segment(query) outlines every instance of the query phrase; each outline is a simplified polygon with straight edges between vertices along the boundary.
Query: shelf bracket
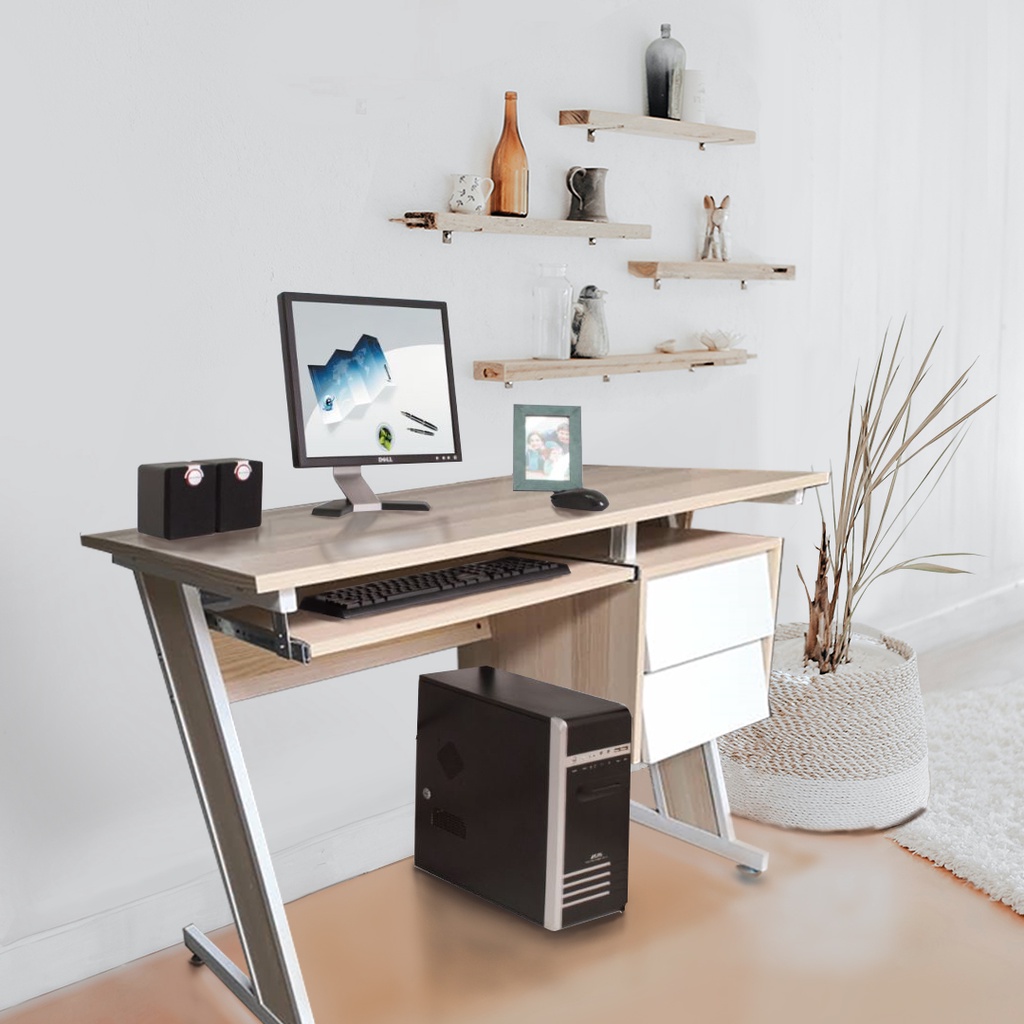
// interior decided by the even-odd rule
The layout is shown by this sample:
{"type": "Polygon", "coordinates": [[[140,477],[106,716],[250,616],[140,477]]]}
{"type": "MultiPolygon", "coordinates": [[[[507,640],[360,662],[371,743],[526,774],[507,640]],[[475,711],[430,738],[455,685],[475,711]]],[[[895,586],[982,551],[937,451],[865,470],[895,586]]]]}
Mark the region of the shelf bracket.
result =
{"type": "Polygon", "coordinates": [[[509,381],[505,381],[503,386],[507,389],[512,389],[513,385],[513,382],[509,381]]]}
{"type": "Polygon", "coordinates": [[[596,129],[592,127],[587,127],[587,141],[593,144],[596,140],[596,129]]]}
{"type": "Polygon", "coordinates": [[[706,150],[706,146],[705,142],[701,141],[698,145],[698,149],[701,151],[705,151],[706,150]]]}
{"type": "Polygon", "coordinates": [[[653,286],[655,290],[661,290],[661,279],[656,276],[653,280],[653,286]]]}
{"type": "Polygon", "coordinates": [[[605,373],[602,377],[603,382],[607,383],[611,381],[610,375],[606,374],[605,373]]]}
{"type": "Polygon", "coordinates": [[[451,244],[452,240],[452,232],[449,230],[442,230],[442,244],[451,244]]]}
{"type": "Polygon", "coordinates": [[[588,243],[590,246],[594,246],[598,243],[597,242],[596,238],[592,237],[588,238],[588,243]]]}
{"type": "Polygon", "coordinates": [[[272,652],[287,660],[308,664],[311,659],[309,645],[305,642],[291,638],[286,614],[279,612],[270,612],[272,626],[269,628],[231,618],[207,607],[205,614],[207,626],[223,634],[272,652]]]}
{"type": "Polygon", "coordinates": [[[741,279],[740,284],[741,291],[742,290],[747,290],[747,283],[745,279],[741,279]]]}

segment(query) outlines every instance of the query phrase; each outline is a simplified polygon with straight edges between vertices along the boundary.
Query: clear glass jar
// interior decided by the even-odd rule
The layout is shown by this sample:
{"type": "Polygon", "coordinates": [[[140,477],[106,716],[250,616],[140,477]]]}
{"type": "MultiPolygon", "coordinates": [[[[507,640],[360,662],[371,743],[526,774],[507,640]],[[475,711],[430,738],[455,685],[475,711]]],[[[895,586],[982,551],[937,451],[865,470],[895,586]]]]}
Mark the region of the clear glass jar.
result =
{"type": "Polygon", "coordinates": [[[534,357],[542,359],[570,359],[571,323],[573,303],[573,289],[566,277],[566,264],[541,264],[539,275],[532,288],[533,309],[534,357]]]}

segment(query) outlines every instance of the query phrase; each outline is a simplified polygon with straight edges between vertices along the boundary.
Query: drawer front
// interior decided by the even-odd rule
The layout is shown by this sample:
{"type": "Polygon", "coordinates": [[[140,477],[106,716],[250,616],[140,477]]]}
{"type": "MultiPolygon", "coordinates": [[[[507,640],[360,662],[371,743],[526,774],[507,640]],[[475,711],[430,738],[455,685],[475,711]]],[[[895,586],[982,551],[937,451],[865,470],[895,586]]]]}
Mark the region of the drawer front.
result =
{"type": "Polygon", "coordinates": [[[751,643],[653,673],[645,674],[643,684],[643,759],[650,764],[697,746],[725,733],[768,717],[768,689],[762,642],[751,643]]]}
{"type": "Polygon", "coordinates": [[[656,671],[772,635],[774,628],[773,603],[767,552],[720,563],[648,581],[646,585],[646,669],[656,671]]]}

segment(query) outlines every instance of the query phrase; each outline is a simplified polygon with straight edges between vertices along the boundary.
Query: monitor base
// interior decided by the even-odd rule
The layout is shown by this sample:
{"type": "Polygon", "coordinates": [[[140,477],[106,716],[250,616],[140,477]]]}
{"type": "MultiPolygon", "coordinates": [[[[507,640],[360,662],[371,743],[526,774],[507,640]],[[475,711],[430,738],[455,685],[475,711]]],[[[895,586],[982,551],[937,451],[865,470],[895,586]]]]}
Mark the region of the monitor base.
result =
{"type": "Polygon", "coordinates": [[[392,511],[426,512],[430,510],[430,506],[427,502],[411,501],[381,501],[362,477],[360,466],[334,467],[333,473],[335,481],[345,496],[316,506],[311,510],[311,514],[318,516],[339,518],[351,512],[369,512],[392,511]]]}
{"type": "Polygon", "coordinates": [[[314,507],[311,514],[318,516],[339,518],[349,513],[356,511],[417,511],[424,512],[430,510],[430,505],[425,502],[397,502],[387,501],[377,503],[376,507],[355,509],[351,501],[345,498],[326,502],[314,507]]]}

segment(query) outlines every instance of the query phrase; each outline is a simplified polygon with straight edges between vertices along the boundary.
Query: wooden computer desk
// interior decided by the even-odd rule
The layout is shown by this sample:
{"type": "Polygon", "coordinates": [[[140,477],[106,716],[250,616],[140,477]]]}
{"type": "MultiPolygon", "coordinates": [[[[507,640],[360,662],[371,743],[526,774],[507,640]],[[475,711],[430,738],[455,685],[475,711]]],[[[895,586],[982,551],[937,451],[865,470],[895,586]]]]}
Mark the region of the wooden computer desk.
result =
{"type": "Polygon", "coordinates": [[[259,529],[170,542],[131,530],[82,536],[83,545],[106,552],[135,575],[249,968],[248,977],[192,925],[185,928],[185,942],[264,1024],[312,1024],[313,1018],[230,709],[231,702],[455,646],[462,666],[487,664],[621,701],[634,712],[634,761],[650,763],[655,809],[634,803],[633,818],[761,872],[768,854],[734,840],[714,737],[767,715],[767,687],[781,550],[780,539],[693,530],[693,511],[739,501],[793,501],[828,478],[822,473],[639,468],[586,467],[585,484],[608,495],[610,508],[597,514],[554,510],[545,492],[513,492],[509,477],[474,481],[393,496],[431,502],[432,512],[353,515],[337,520],[311,516],[310,505],[267,511],[259,529]],[[348,621],[326,619],[297,610],[303,594],[342,580],[402,574],[420,566],[460,562],[509,548],[559,554],[572,565],[569,576],[348,621]]]}

